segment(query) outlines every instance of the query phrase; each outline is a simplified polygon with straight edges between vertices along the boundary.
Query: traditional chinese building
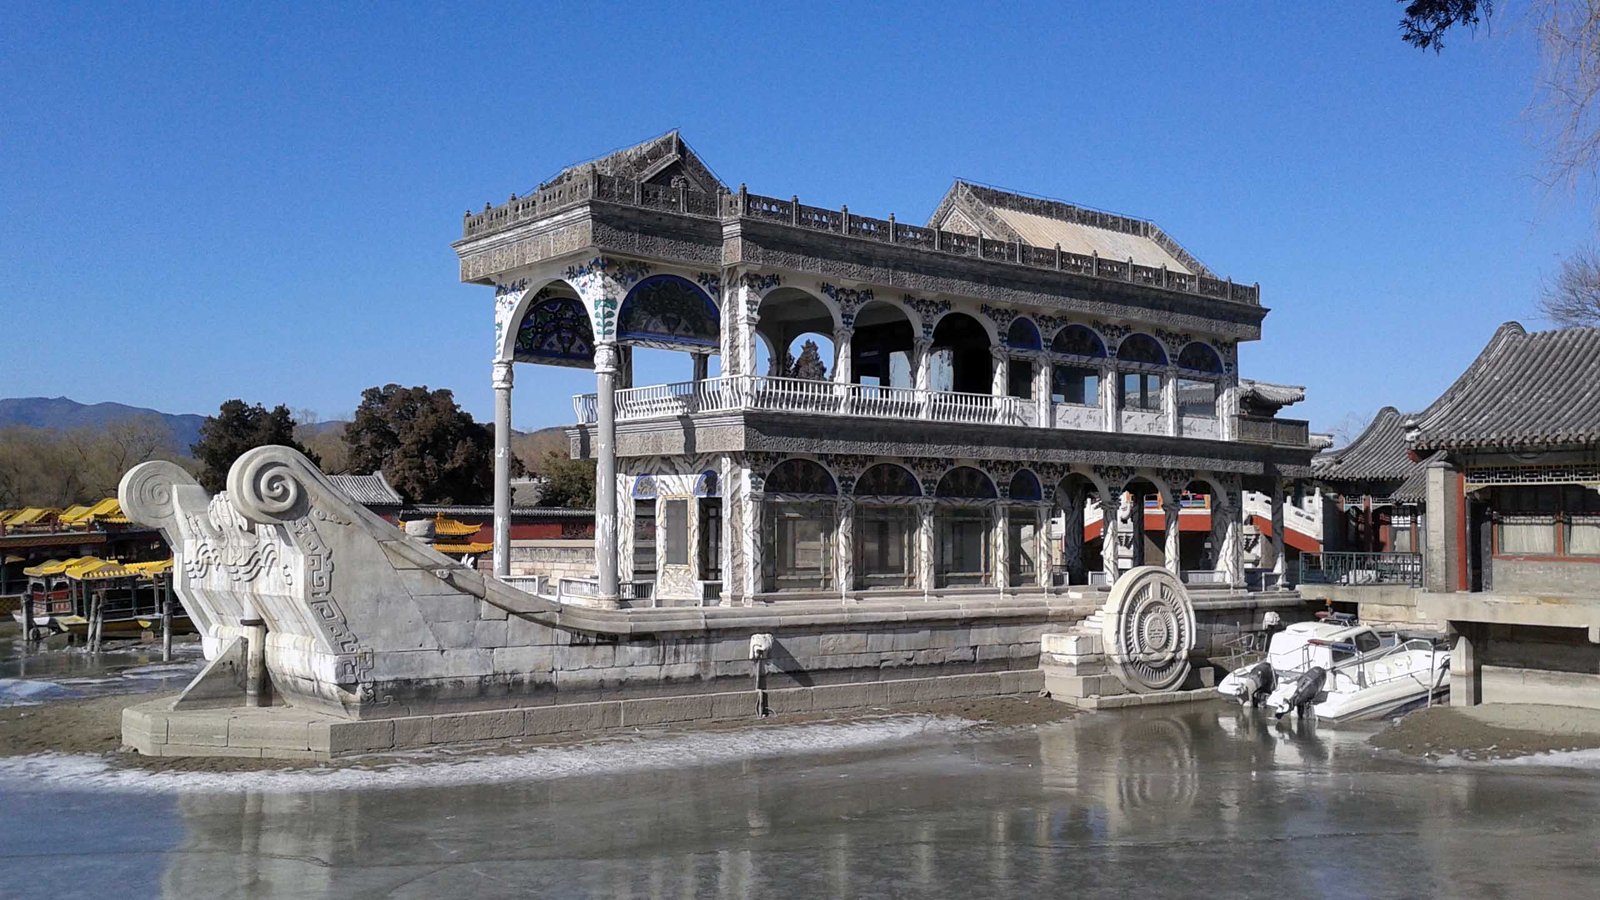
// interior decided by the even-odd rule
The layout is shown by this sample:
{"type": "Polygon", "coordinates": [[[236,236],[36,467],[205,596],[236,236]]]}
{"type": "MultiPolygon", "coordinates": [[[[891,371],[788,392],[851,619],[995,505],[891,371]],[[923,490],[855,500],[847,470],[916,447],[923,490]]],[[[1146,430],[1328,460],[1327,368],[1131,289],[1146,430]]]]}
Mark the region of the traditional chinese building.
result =
{"type": "Polygon", "coordinates": [[[1307,423],[1259,413],[1272,391],[1241,385],[1237,345],[1262,337],[1259,287],[1220,277],[1152,222],[957,181],[924,226],[724,186],[675,133],[564,171],[530,195],[467,216],[457,249],[463,281],[494,287],[497,464],[495,570],[510,575],[510,431],[515,363],[592,367],[598,391],[574,398],[573,454],[598,461],[594,595],[602,605],[653,595],[657,604],[746,603],[812,596],[979,591],[1039,592],[1052,583],[1110,582],[1131,561],[1117,552],[1118,525],[1143,532],[1145,515],[1102,516],[1101,536],[1083,541],[1085,511],[1157,502],[1165,564],[1191,581],[1244,586],[1240,556],[1242,491],[1271,497],[1273,543],[1283,541],[1282,502],[1291,480],[1310,474],[1307,423]],[[682,382],[636,385],[631,376],[634,348],[670,349],[690,356],[682,382]],[[1185,494],[1206,503],[1213,530],[1207,553],[1180,553],[1180,512],[1185,494]],[[808,340],[832,348],[825,377],[794,377],[786,364],[808,340]],[[1045,524],[1059,514],[1066,523],[1055,546],[1045,524]]]}
{"type": "Polygon", "coordinates": [[[1449,627],[1456,640],[1452,689],[1452,703],[1515,701],[1600,706],[1600,327],[1529,333],[1516,323],[1506,323],[1495,334],[1475,361],[1433,405],[1405,423],[1412,456],[1432,459],[1426,468],[1425,588],[1419,607],[1449,627]]]}

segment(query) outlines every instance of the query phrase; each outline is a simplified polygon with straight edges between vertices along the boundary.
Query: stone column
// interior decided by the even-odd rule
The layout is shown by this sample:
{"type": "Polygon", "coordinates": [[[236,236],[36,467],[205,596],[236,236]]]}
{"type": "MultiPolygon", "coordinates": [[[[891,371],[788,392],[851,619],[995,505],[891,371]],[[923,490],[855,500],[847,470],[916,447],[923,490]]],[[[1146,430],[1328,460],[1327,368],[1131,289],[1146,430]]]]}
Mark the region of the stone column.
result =
{"type": "Polygon", "coordinates": [[[615,400],[614,396],[617,357],[615,344],[603,343],[596,346],[595,367],[597,391],[598,424],[594,452],[597,463],[596,478],[596,521],[595,544],[597,579],[597,600],[603,605],[615,605],[619,598],[617,535],[617,490],[615,440],[615,400]]]}
{"type": "Polygon", "coordinates": [[[1006,348],[997,346],[990,348],[992,363],[992,371],[991,394],[997,397],[1004,397],[1009,395],[1009,370],[1010,360],[1006,348]]]}
{"type": "Polygon", "coordinates": [[[1087,572],[1087,567],[1083,555],[1083,538],[1086,497],[1075,487],[1064,494],[1058,494],[1061,500],[1064,524],[1062,566],[1067,573],[1069,583],[1080,571],[1087,572]]]}
{"type": "Polygon", "coordinates": [[[493,368],[492,382],[495,399],[494,501],[492,562],[494,576],[499,577],[509,576],[510,550],[510,521],[512,497],[511,480],[511,408],[514,373],[512,360],[495,361],[493,368]]]}
{"type": "Polygon", "coordinates": [[[930,338],[914,339],[912,364],[913,372],[913,388],[922,393],[920,417],[924,419],[931,418],[932,412],[931,398],[928,393],[931,389],[931,362],[932,342],[930,338]]]}
{"type": "Polygon", "coordinates": [[[626,345],[617,345],[617,374],[615,388],[620,389],[628,389],[634,387],[633,364],[633,347],[626,345]]]}
{"type": "Polygon", "coordinates": [[[1125,507],[1132,536],[1130,566],[1135,568],[1145,564],[1145,543],[1146,535],[1143,497],[1126,491],[1123,496],[1126,503],[1125,507]]]}
{"type": "Polygon", "coordinates": [[[1121,418],[1117,400],[1117,372],[1108,364],[1101,367],[1100,372],[1099,397],[1104,417],[1104,431],[1112,433],[1120,432],[1121,418]]]}
{"type": "MultiPolygon", "coordinates": [[[[1048,533],[1051,517],[1051,507],[1047,504],[1039,504],[1035,510],[1035,550],[1036,582],[1039,586],[1049,588],[1053,566],[1052,549],[1048,533]]],[[[1081,526],[1079,534],[1081,545],[1081,526]]]]}
{"type": "Polygon", "coordinates": [[[1181,534],[1181,504],[1176,498],[1164,498],[1162,504],[1165,528],[1163,554],[1164,552],[1164,567],[1181,581],[1182,577],[1180,554],[1181,546],[1180,540],[1181,534]]]}
{"type": "Polygon", "coordinates": [[[1272,492],[1270,496],[1271,528],[1271,544],[1274,554],[1273,571],[1277,578],[1277,589],[1285,589],[1286,568],[1284,530],[1285,526],[1284,503],[1284,485],[1280,478],[1271,481],[1272,492]]]}
{"type": "Polygon", "coordinates": [[[925,593],[936,588],[934,549],[934,503],[931,499],[923,498],[915,502],[918,517],[917,540],[917,582],[925,593]]]}
{"type": "Polygon", "coordinates": [[[1474,642],[1471,624],[1450,622],[1447,627],[1451,642],[1450,677],[1450,706],[1475,706],[1482,702],[1481,672],[1477,662],[1478,649],[1474,642]]]}
{"type": "Polygon", "coordinates": [[[833,379],[837,384],[844,385],[852,383],[853,377],[852,343],[853,335],[853,328],[843,327],[836,330],[833,335],[835,350],[835,359],[833,379]]]}
{"type": "Polygon", "coordinates": [[[1003,592],[1013,583],[1009,566],[1010,558],[1009,509],[1003,501],[992,507],[991,524],[992,532],[990,545],[993,549],[994,556],[992,581],[994,586],[1003,592]]]}
{"type": "Polygon", "coordinates": [[[766,533],[764,517],[764,498],[752,489],[746,495],[746,530],[740,537],[745,550],[746,567],[745,578],[745,604],[750,605],[764,588],[764,538],[766,533]]]}
{"type": "Polygon", "coordinates": [[[1229,492],[1225,495],[1218,493],[1212,496],[1210,537],[1214,558],[1214,570],[1221,573],[1228,584],[1236,587],[1242,584],[1241,536],[1242,528],[1242,495],[1237,492],[1229,492]]]}
{"type": "Polygon", "coordinates": [[[1440,458],[1426,467],[1424,575],[1426,591],[1446,594],[1462,589],[1458,577],[1460,566],[1458,542],[1463,500],[1456,471],[1444,460],[1440,458]]]}
{"type": "Polygon", "coordinates": [[[696,352],[692,355],[693,363],[692,380],[697,383],[707,379],[709,372],[709,352],[696,352]]]}
{"type": "Polygon", "coordinates": [[[852,498],[842,495],[836,501],[836,545],[835,574],[838,590],[842,595],[854,589],[854,530],[855,504],[852,498]]]}
{"type": "Polygon", "coordinates": [[[1164,374],[1162,389],[1162,402],[1167,434],[1173,436],[1180,435],[1176,370],[1169,368],[1164,374]]]}
{"type": "Polygon", "coordinates": [[[1035,358],[1035,369],[1033,387],[1037,413],[1037,422],[1040,428],[1053,428],[1053,404],[1051,399],[1052,377],[1051,367],[1048,357],[1041,354],[1035,358]]]}
{"type": "Polygon", "coordinates": [[[1101,498],[1099,502],[1102,515],[1102,569],[1108,584],[1114,584],[1119,573],[1118,550],[1117,546],[1119,510],[1121,495],[1117,493],[1108,498],[1101,498]]]}

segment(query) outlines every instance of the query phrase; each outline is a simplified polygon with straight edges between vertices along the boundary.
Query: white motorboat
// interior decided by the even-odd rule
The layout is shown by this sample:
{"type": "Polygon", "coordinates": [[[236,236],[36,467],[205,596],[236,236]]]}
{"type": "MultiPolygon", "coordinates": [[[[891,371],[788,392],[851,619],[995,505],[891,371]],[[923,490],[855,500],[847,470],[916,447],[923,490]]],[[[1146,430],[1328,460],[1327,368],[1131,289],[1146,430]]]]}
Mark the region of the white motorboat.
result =
{"type": "Polygon", "coordinates": [[[1265,660],[1232,671],[1218,686],[1218,692],[1245,705],[1265,706],[1280,718],[1295,709],[1304,717],[1309,709],[1319,720],[1336,722],[1384,717],[1439,698],[1448,691],[1449,653],[1424,639],[1401,640],[1397,635],[1379,633],[1369,626],[1344,621],[1297,623],[1272,636],[1265,660]]]}

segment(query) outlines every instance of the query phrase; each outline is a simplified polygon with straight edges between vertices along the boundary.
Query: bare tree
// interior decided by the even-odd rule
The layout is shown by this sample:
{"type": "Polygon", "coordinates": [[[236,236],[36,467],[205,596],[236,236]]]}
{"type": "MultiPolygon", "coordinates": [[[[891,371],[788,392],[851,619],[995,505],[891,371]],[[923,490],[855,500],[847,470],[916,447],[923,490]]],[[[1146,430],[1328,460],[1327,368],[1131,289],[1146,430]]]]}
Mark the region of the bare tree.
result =
{"type": "Polygon", "coordinates": [[[1559,327],[1600,326],[1600,254],[1593,246],[1581,250],[1564,261],[1556,278],[1544,286],[1539,302],[1540,313],[1559,327]]]}
{"type": "Polygon", "coordinates": [[[1333,425],[1330,431],[1334,438],[1333,448],[1341,450],[1351,444],[1364,432],[1375,416],[1374,412],[1349,411],[1333,425]]]}
{"type": "Polygon", "coordinates": [[[1538,107],[1548,120],[1547,161],[1553,181],[1571,186],[1600,173],[1600,112],[1595,104],[1600,95],[1600,0],[1537,0],[1533,11],[1543,51],[1542,72],[1537,98],[1538,107]]]}

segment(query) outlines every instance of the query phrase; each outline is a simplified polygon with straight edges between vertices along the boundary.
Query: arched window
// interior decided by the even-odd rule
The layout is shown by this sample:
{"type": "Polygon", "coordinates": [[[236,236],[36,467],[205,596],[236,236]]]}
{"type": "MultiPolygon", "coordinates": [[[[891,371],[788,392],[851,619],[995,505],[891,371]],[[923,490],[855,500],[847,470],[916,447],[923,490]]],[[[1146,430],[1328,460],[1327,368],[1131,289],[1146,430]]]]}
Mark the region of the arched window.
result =
{"type": "MultiPolygon", "coordinates": [[[[1160,411],[1163,375],[1146,369],[1142,371],[1123,371],[1119,380],[1119,400],[1123,409],[1160,411]]],[[[1135,364],[1141,366],[1164,366],[1168,363],[1165,351],[1153,337],[1136,332],[1124,339],[1119,346],[1117,356],[1118,362],[1135,364]]]]}
{"type": "Polygon", "coordinates": [[[1177,397],[1180,417],[1215,418],[1217,411],[1217,388],[1216,379],[1223,371],[1223,365],[1219,355],[1210,345],[1200,341],[1188,343],[1181,351],[1178,358],[1178,366],[1181,371],[1177,386],[1177,397]],[[1186,377],[1190,373],[1207,376],[1203,378],[1186,377]]]}
{"type": "Polygon", "coordinates": [[[1042,500],[1042,488],[1036,475],[1028,469],[1020,469],[1011,479],[1009,490],[1009,498],[1014,501],[1033,502],[1038,502],[1042,500]]]}
{"type": "Polygon", "coordinates": [[[854,493],[859,497],[918,497],[922,495],[921,489],[914,475],[902,466],[887,463],[871,466],[858,479],[854,493]]]}
{"type": "Polygon", "coordinates": [[[1165,366],[1168,360],[1165,351],[1153,337],[1140,333],[1135,333],[1124,339],[1119,346],[1117,357],[1119,361],[1134,363],[1165,366]]]}
{"type": "Polygon", "coordinates": [[[1054,353],[1090,358],[1104,358],[1107,354],[1104,344],[1095,332],[1085,326],[1078,324],[1071,324],[1060,330],[1052,340],[1051,349],[1054,353]]]}
{"type": "Polygon", "coordinates": [[[902,466],[886,463],[871,466],[857,480],[855,494],[857,502],[855,528],[855,574],[863,587],[908,587],[913,581],[912,559],[916,524],[916,517],[906,500],[923,494],[915,476],[902,466]]]}
{"type": "Polygon", "coordinates": [[[816,461],[800,458],[790,458],[781,462],[771,470],[765,481],[765,492],[772,493],[833,495],[838,493],[836,484],[830,473],[816,461]]]}
{"type": "Polygon", "coordinates": [[[997,497],[997,492],[992,482],[986,474],[975,468],[962,466],[951,469],[940,479],[935,492],[936,497],[956,499],[993,499],[997,497]]]}
{"type": "Polygon", "coordinates": [[[1104,359],[1107,355],[1104,344],[1095,332],[1083,325],[1071,324],[1060,330],[1052,340],[1051,351],[1056,354],[1072,356],[1079,360],[1056,363],[1052,369],[1052,402],[1089,406],[1099,406],[1100,372],[1094,361],[1104,359]]]}
{"type": "Polygon", "coordinates": [[[1195,341],[1186,345],[1179,354],[1178,368],[1211,374],[1222,374],[1223,365],[1219,354],[1208,343],[1195,341]]]}
{"type": "Polygon", "coordinates": [[[1011,324],[1007,332],[1005,340],[1006,346],[1012,349],[1028,351],[1036,351],[1042,349],[1042,340],[1037,326],[1028,317],[1018,316],[1011,324]]]}

